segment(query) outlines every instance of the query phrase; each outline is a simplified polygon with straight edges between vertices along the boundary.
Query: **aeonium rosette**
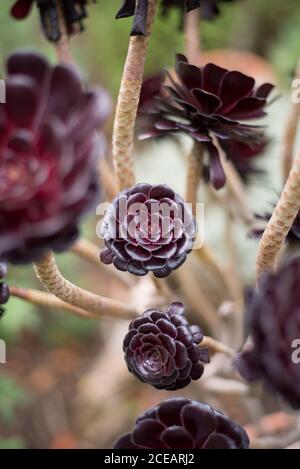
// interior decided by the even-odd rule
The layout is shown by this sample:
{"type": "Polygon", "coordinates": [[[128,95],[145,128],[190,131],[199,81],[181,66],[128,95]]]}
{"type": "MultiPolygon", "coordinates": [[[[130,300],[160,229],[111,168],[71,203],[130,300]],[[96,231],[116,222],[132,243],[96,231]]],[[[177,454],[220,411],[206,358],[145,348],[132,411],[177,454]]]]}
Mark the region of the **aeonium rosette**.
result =
{"type": "Polygon", "coordinates": [[[166,277],[175,269],[179,268],[185,261],[188,253],[192,250],[196,235],[196,221],[189,207],[179,195],[166,185],[138,184],[132,188],[119,193],[108,208],[104,217],[100,233],[104,240],[106,246],[101,253],[101,261],[106,264],[113,263],[118,270],[126,271],[139,276],[145,275],[149,272],[153,272],[156,277],[166,277]]]}
{"type": "Polygon", "coordinates": [[[84,214],[96,206],[98,195],[98,184],[97,163],[102,140],[96,133],[109,115],[111,107],[110,99],[104,89],[85,90],[80,75],[75,68],[64,65],[51,66],[43,56],[29,52],[16,52],[7,60],[6,103],[0,106],[0,258],[15,263],[24,263],[39,260],[47,250],[62,251],[68,249],[78,236],[78,225],[84,214]]]}

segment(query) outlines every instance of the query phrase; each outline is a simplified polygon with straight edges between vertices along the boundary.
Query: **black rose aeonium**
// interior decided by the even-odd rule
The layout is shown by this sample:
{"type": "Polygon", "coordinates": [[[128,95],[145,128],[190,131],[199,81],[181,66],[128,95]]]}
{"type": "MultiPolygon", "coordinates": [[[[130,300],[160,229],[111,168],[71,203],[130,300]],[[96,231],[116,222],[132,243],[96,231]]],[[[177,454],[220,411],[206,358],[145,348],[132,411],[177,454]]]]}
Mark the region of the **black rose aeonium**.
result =
{"type": "Polygon", "coordinates": [[[105,242],[106,247],[101,251],[101,261],[106,264],[114,264],[116,268],[122,271],[126,271],[139,276],[145,275],[149,272],[153,272],[156,277],[166,277],[175,269],[179,268],[185,261],[193,247],[196,235],[196,221],[191,212],[189,207],[179,195],[166,185],[153,185],[141,183],[118,194],[106,211],[100,233],[105,242]]]}
{"type": "Polygon", "coordinates": [[[0,106],[0,255],[7,261],[20,264],[39,260],[48,250],[61,251],[67,250],[79,235],[78,226],[83,216],[97,205],[99,194],[97,167],[99,152],[103,150],[96,133],[109,115],[111,107],[110,99],[104,89],[85,90],[80,75],[74,67],[63,65],[51,66],[43,56],[30,52],[16,52],[7,60],[6,93],[6,103],[0,106]]]}
{"type": "MultiPolygon", "coordinates": [[[[59,22],[59,9],[58,0],[16,0],[12,8],[11,12],[14,18],[19,19],[23,19],[28,16],[35,3],[39,11],[43,30],[47,38],[51,41],[58,41],[61,36],[61,32],[59,22]]],[[[87,7],[88,3],[96,3],[97,0],[61,0],[62,11],[67,29],[69,34],[73,34],[75,32],[84,30],[82,21],[88,16],[87,11],[87,7]]]]}
{"type": "Polygon", "coordinates": [[[268,390],[278,394],[290,404],[294,409],[300,409],[300,392],[299,385],[300,377],[299,350],[300,328],[299,314],[300,296],[300,256],[295,256],[285,260],[275,273],[271,272],[264,274],[259,285],[259,289],[254,292],[246,311],[247,328],[251,338],[251,345],[237,356],[235,361],[238,369],[242,376],[248,381],[262,380],[268,390]]]}
{"type": "Polygon", "coordinates": [[[217,190],[225,185],[225,174],[220,159],[219,150],[216,144],[216,139],[229,160],[231,144],[240,144],[248,146],[251,151],[265,143],[264,127],[247,122],[264,117],[267,99],[274,86],[266,83],[256,87],[255,80],[237,71],[230,71],[210,63],[201,68],[190,64],[184,55],[176,54],[176,77],[168,76],[168,84],[164,86],[164,91],[155,99],[156,103],[148,113],[152,116],[149,120],[150,125],[147,131],[140,135],[140,139],[159,137],[168,134],[181,132],[187,134],[203,146],[207,154],[207,163],[211,182],[217,190]]]}
{"type": "MultiPolygon", "coordinates": [[[[135,36],[138,35],[146,35],[146,25],[148,10],[148,0],[140,0],[137,4],[136,0],[123,0],[123,3],[121,7],[116,16],[117,19],[129,17],[134,15],[134,20],[131,35],[135,36]]],[[[200,6],[201,0],[181,0],[182,7],[188,12],[200,6]]]]}
{"type": "Polygon", "coordinates": [[[181,398],[173,398],[162,402],[155,407],[147,411],[138,417],[131,432],[124,435],[117,439],[114,445],[114,449],[247,449],[249,446],[249,440],[248,436],[243,428],[222,413],[211,406],[203,402],[181,398]]]}
{"type": "Polygon", "coordinates": [[[132,321],[123,343],[123,348],[128,369],[140,380],[159,389],[164,389],[172,391],[186,387],[193,380],[198,380],[204,372],[204,363],[209,363],[208,348],[200,347],[203,339],[203,333],[200,327],[196,325],[190,325],[184,315],[184,304],[177,302],[172,302],[165,312],[154,309],[145,311],[141,317],[132,321]]]}

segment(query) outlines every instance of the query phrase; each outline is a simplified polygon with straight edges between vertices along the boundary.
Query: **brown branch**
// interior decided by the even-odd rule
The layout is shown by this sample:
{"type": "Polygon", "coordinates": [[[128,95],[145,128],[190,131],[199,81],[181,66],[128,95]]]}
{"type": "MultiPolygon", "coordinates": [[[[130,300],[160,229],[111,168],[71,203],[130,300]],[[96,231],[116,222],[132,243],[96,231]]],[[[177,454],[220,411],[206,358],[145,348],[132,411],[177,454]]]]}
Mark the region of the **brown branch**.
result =
{"type": "Polygon", "coordinates": [[[74,60],[72,54],[70,50],[70,41],[65,22],[62,3],[61,0],[58,0],[57,3],[58,16],[60,36],[59,40],[55,44],[56,52],[58,61],[63,63],[70,64],[74,64],[74,60]]]}
{"type": "Polygon", "coordinates": [[[256,264],[257,278],[258,278],[265,272],[275,267],[279,253],[283,246],[287,235],[300,209],[300,151],[296,157],[283,191],[260,241],[258,249],[256,264]]]}
{"type": "Polygon", "coordinates": [[[206,347],[210,350],[208,351],[213,354],[218,353],[222,353],[232,358],[235,356],[235,351],[226,345],[210,337],[204,336],[203,340],[202,341],[199,345],[199,347],[206,347]]]}
{"type": "Polygon", "coordinates": [[[135,283],[133,277],[126,273],[118,271],[113,265],[104,265],[100,260],[100,250],[98,246],[92,242],[88,240],[84,239],[80,239],[72,246],[71,250],[80,257],[85,260],[89,262],[99,269],[105,270],[109,275],[115,277],[119,281],[126,287],[132,287],[135,283]]]}
{"type": "Polygon", "coordinates": [[[253,213],[249,204],[248,198],[244,188],[244,185],[241,179],[239,174],[232,163],[227,157],[217,138],[216,138],[214,134],[211,134],[212,139],[214,144],[218,150],[220,160],[226,176],[226,181],[227,195],[228,201],[234,205],[236,212],[241,220],[247,225],[252,226],[255,220],[253,213]]]}
{"type": "Polygon", "coordinates": [[[134,36],[130,38],[129,48],[124,68],[118,99],[114,124],[113,135],[113,154],[116,174],[119,184],[121,190],[130,187],[135,184],[135,174],[133,154],[134,130],[143,77],[146,54],[152,26],[156,12],[157,0],[149,0],[148,5],[147,30],[146,36],[134,36]]]}
{"type": "Polygon", "coordinates": [[[152,279],[158,294],[159,294],[164,298],[170,301],[172,300],[173,296],[173,294],[167,283],[166,279],[162,278],[158,278],[153,275],[152,274],[152,279]]]}
{"type": "MultiPolygon", "coordinates": [[[[204,151],[203,147],[199,142],[195,142],[191,151],[188,156],[187,166],[186,187],[186,197],[185,195],[186,202],[191,203],[194,216],[196,215],[197,211],[198,192],[202,176],[203,156],[204,151]]],[[[200,248],[194,250],[195,254],[198,258],[201,261],[205,264],[221,283],[226,292],[228,289],[228,284],[225,275],[214,256],[208,247],[204,245],[200,248]]]]}
{"type": "Polygon", "coordinates": [[[57,267],[53,253],[49,253],[40,262],[35,264],[34,266],[37,276],[46,289],[63,301],[97,315],[105,315],[118,318],[129,319],[138,316],[139,312],[135,307],[115,300],[100,296],[76,286],[64,278],[57,267]]]}
{"type": "Polygon", "coordinates": [[[115,198],[118,192],[118,186],[117,181],[112,168],[110,166],[105,158],[101,158],[99,166],[100,166],[101,184],[105,191],[106,198],[110,201],[115,198]]]}
{"type": "Polygon", "coordinates": [[[203,157],[204,152],[203,147],[200,143],[196,142],[193,145],[192,149],[188,156],[187,163],[186,188],[185,201],[193,205],[192,206],[193,213],[195,216],[196,212],[197,196],[202,175],[203,157]]]}
{"type": "Polygon", "coordinates": [[[200,61],[201,48],[200,27],[200,10],[201,9],[197,8],[185,14],[184,25],[184,29],[185,51],[186,55],[190,63],[197,65],[200,61]]]}
{"type": "Polygon", "coordinates": [[[101,317],[98,315],[92,314],[82,309],[62,301],[58,298],[50,293],[39,291],[38,290],[21,288],[13,286],[10,286],[10,294],[13,296],[31,303],[37,306],[55,309],[62,310],[66,310],[78,316],[90,319],[98,319],[101,317]]]}
{"type": "Polygon", "coordinates": [[[199,318],[203,327],[208,328],[212,333],[219,333],[220,320],[215,309],[207,296],[203,290],[201,283],[190,268],[183,266],[181,268],[175,271],[173,275],[177,279],[179,284],[186,299],[199,318]]]}

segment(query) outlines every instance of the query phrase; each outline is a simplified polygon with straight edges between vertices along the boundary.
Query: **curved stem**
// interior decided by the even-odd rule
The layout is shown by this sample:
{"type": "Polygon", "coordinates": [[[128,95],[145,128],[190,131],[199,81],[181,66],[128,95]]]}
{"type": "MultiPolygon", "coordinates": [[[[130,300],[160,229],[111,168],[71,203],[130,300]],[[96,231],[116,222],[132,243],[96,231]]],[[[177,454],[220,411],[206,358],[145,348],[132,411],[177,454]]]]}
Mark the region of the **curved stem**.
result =
{"type": "Polygon", "coordinates": [[[99,269],[99,268],[103,270],[118,280],[126,287],[132,287],[135,283],[133,277],[126,273],[118,271],[114,266],[104,265],[100,261],[99,247],[91,241],[84,239],[80,239],[70,248],[73,252],[83,259],[89,262],[99,269]]]}
{"type": "Polygon", "coordinates": [[[244,188],[244,185],[241,179],[239,174],[236,169],[232,163],[227,157],[224,151],[215,135],[211,133],[211,136],[214,144],[218,151],[221,163],[226,176],[226,183],[228,202],[231,202],[234,206],[236,212],[241,220],[247,225],[252,226],[255,220],[253,213],[249,204],[248,198],[244,188]]]}
{"type": "Polygon", "coordinates": [[[43,260],[38,263],[34,264],[35,271],[37,276],[46,289],[63,301],[97,315],[103,315],[103,314],[118,318],[129,319],[136,317],[139,313],[137,308],[115,300],[100,296],[76,286],[64,278],[57,267],[53,253],[51,252],[43,258],[43,260]]]}
{"type": "Polygon", "coordinates": [[[158,278],[153,275],[152,274],[152,279],[158,293],[162,295],[161,296],[170,301],[172,300],[173,294],[167,283],[166,279],[162,278],[158,278]]]}
{"type": "Polygon", "coordinates": [[[99,257],[100,259],[99,249],[97,245],[85,239],[82,238],[77,241],[74,244],[71,248],[71,250],[83,259],[84,259],[90,262],[96,266],[102,265],[100,262],[99,257]]]}
{"type": "Polygon", "coordinates": [[[68,311],[76,315],[84,318],[93,319],[98,319],[101,317],[98,315],[92,314],[85,310],[81,309],[62,301],[58,298],[52,294],[32,289],[18,288],[20,287],[10,286],[10,295],[23,300],[24,300],[33,304],[37,306],[44,307],[61,310],[63,309],[68,311]]]}
{"type": "MultiPolygon", "coordinates": [[[[300,116],[300,99],[297,103],[292,101],[291,106],[287,120],[283,140],[282,170],[284,184],[287,179],[292,166],[294,153],[295,142],[297,134],[299,124],[300,116]]],[[[300,59],[296,70],[295,79],[300,79],[300,59]]]]}
{"type": "Polygon", "coordinates": [[[197,196],[202,174],[203,159],[203,155],[204,151],[203,147],[199,142],[195,142],[191,151],[188,156],[187,165],[186,188],[186,192],[185,197],[185,201],[192,204],[193,213],[195,216],[196,212],[197,196]]]}
{"type": "Polygon", "coordinates": [[[234,301],[236,306],[240,311],[244,311],[244,299],[243,284],[240,273],[239,266],[239,258],[237,250],[237,246],[235,241],[234,224],[233,219],[227,212],[226,216],[225,227],[225,244],[228,255],[228,265],[226,269],[227,276],[226,276],[228,285],[229,285],[233,295],[234,301]]]}
{"type": "Polygon", "coordinates": [[[182,293],[187,301],[198,316],[201,324],[208,329],[210,333],[217,334],[220,328],[220,319],[217,314],[217,312],[204,291],[203,290],[202,284],[199,279],[189,267],[183,266],[174,272],[174,276],[182,289],[182,293]]]}
{"type": "Polygon", "coordinates": [[[210,337],[204,336],[203,340],[202,341],[199,345],[199,347],[207,347],[211,353],[222,353],[232,358],[235,356],[235,351],[226,345],[210,337]]]}
{"type": "Polygon", "coordinates": [[[133,155],[134,129],[143,78],[146,53],[157,6],[157,0],[148,0],[147,32],[145,36],[134,36],[130,38],[129,47],[124,69],[118,99],[114,124],[113,135],[113,154],[115,165],[115,169],[119,184],[121,190],[130,187],[135,184],[135,173],[133,155]]]}
{"type": "MultiPolygon", "coordinates": [[[[193,214],[196,215],[197,196],[202,175],[203,157],[204,151],[203,147],[199,142],[195,142],[189,155],[187,165],[186,194],[185,198],[186,202],[191,203],[192,205],[193,214]]],[[[205,263],[211,271],[220,281],[225,290],[227,291],[228,284],[225,275],[214,256],[208,247],[204,245],[200,248],[194,250],[195,254],[199,259],[201,261],[205,263]]]]}
{"type": "Polygon", "coordinates": [[[105,191],[106,198],[110,201],[115,198],[118,192],[118,186],[113,170],[110,166],[108,162],[105,158],[101,158],[99,166],[100,166],[101,183],[105,191]]]}
{"type": "Polygon", "coordinates": [[[200,60],[201,49],[200,26],[200,10],[201,9],[197,8],[185,14],[184,21],[184,30],[185,48],[185,52],[188,59],[190,63],[195,65],[199,64],[200,60]]]}
{"type": "Polygon", "coordinates": [[[194,250],[195,254],[201,262],[202,262],[208,267],[211,272],[220,283],[220,284],[226,293],[227,297],[227,300],[232,299],[232,295],[230,291],[229,284],[226,277],[225,273],[219,264],[210,248],[207,246],[203,246],[199,249],[194,250]]]}
{"type": "Polygon", "coordinates": [[[260,241],[258,249],[256,265],[257,274],[257,278],[267,270],[274,268],[280,251],[282,248],[287,235],[300,209],[300,153],[298,153],[291,170],[285,185],[283,191],[260,241]]]}
{"type": "Polygon", "coordinates": [[[61,0],[57,1],[58,20],[59,22],[60,38],[55,44],[57,57],[59,62],[70,64],[74,64],[74,60],[70,50],[70,42],[64,18],[63,8],[61,0]]]}

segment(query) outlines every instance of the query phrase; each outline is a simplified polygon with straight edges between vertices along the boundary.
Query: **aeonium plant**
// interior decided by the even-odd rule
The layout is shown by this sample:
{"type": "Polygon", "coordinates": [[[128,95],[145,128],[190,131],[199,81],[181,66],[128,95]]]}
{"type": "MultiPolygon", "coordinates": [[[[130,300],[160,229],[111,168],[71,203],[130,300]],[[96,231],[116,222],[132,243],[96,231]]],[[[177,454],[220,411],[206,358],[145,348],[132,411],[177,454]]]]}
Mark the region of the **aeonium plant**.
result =
{"type": "Polygon", "coordinates": [[[0,108],[1,116],[1,128],[0,159],[1,163],[0,214],[0,253],[5,260],[18,264],[22,264],[39,260],[48,250],[63,251],[69,249],[79,235],[78,226],[83,216],[95,207],[99,197],[99,187],[97,173],[97,159],[101,152],[101,140],[95,133],[96,129],[101,127],[109,115],[111,107],[110,98],[103,89],[85,90],[80,75],[75,68],[65,65],[57,65],[53,68],[42,55],[29,52],[16,52],[7,60],[6,103],[0,108]]]}
{"type": "Polygon", "coordinates": [[[87,7],[89,3],[96,3],[96,0],[43,0],[15,0],[11,9],[11,13],[13,17],[19,20],[26,18],[30,13],[35,4],[39,11],[43,31],[48,40],[56,42],[61,38],[62,32],[62,19],[65,23],[65,26],[68,34],[73,34],[76,32],[83,30],[83,20],[88,16],[87,7]]]}
{"type": "MultiPolygon", "coordinates": [[[[206,246],[196,249],[198,188],[202,181],[211,183],[213,189],[228,189],[233,168],[241,179],[253,171],[252,161],[266,145],[265,131],[258,121],[263,117],[273,85],[268,83],[257,86],[253,77],[214,64],[194,65],[182,54],[177,55],[176,74],[170,76],[161,93],[157,91],[162,79],[154,80],[150,98],[140,96],[147,48],[158,5],[168,8],[179,2],[149,0],[124,1],[118,16],[136,16],[117,101],[113,132],[112,153],[115,171],[112,176],[109,166],[99,175],[99,156],[107,151],[101,132],[111,110],[111,101],[105,89],[85,86],[77,69],[64,63],[53,66],[40,53],[16,52],[7,61],[7,101],[0,109],[0,313],[10,294],[37,305],[61,309],[94,320],[104,317],[131,320],[123,342],[126,376],[169,393],[188,388],[189,397],[173,397],[154,406],[137,418],[132,431],[118,438],[113,447],[117,449],[248,449],[250,442],[253,447],[267,447],[269,443],[248,434],[236,421],[251,422],[257,417],[246,398],[257,399],[248,385],[237,377],[234,360],[245,379],[260,378],[293,407],[299,408],[299,391],[293,387],[299,373],[289,362],[289,344],[298,332],[297,285],[299,274],[299,259],[290,261],[276,273],[264,272],[274,268],[285,238],[300,209],[300,157],[295,158],[283,192],[260,242],[257,261],[258,284],[250,303],[244,309],[243,284],[233,268],[228,275],[214,254],[206,246]],[[149,116],[148,136],[154,137],[184,132],[195,142],[188,166],[185,198],[165,183],[153,184],[137,180],[134,162],[134,141],[136,118],[138,109],[149,116]],[[127,302],[105,297],[83,289],[64,278],[55,262],[54,252],[64,252],[68,250],[104,268],[106,273],[125,283],[129,292],[127,302]],[[111,180],[113,196],[104,217],[101,231],[105,246],[101,250],[101,266],[98,246],[79,238],[79,229],[84,216],[103,200],[99,186],[108,185],[111,180]],[[14,264],[34,263],[34,270],[47,292],[9,287],[4,281],[7,262],[14,264]],[[243,311],[249,320],[250,349],[244,346],[243,311]],[[229,414],[233,406],[235,411],[234,421],[215,408],[221,408],[229,414]],[[212,399],[221,405],[212,406],[201,401],[212,399]],[[236,349],[243,349],[237,358],[236,349]]],[[[60,62],[73,61],[69,46],[69,38],[86,15],[87,1],[20,1],[14,2],[12,13],[18,17],[26,17],[34,3],[40,10],[44,32],[56,45],[60,62]]],[[[186,12],[208,7],[215,16],[221,3],[214,0],[188,0],[179,4],[186,12]]],[[[228,234],[223,249],[231,249],[235,241],[228,234]]],[[[240,197],[236,203],[247,198],[244,186],[238,186],[240,197]]],[[[270,411],[263,400],[259,408],[270,411]]],[[[220,205],[231,224],[226,207],[220,205]]]]}
{"type": "Polygon", "coordinates": [[[265,109],[268,97],[274,86],[267,83],[256,87],[254,79],[237,71],[230,71],[213,64],[207,64],[204,68],[197,67],[189,63],[185,56],[178,54],[176,58],[176,77],[174,78],[169,74],[170,84],[164,86],[165,92],[158,96],[149,112],[152,116],[150,123],[154,124],[139,138],[149,138],[177,132],[187,133],[207,154],[207,160],[206,165],[209,169],[210,180],[215,189],[219,189],[224,186],[226,178],[222,164],[220,152],[223,151],[229,160],[232,153],[236,160],[236,146],[240,145],[241,160],[243,151],[248,149],[250,155],[254,148],[254,155],[258,148],[262,148],[264,144],[264,128],[250,122],[265,117],[265,109]]]}

